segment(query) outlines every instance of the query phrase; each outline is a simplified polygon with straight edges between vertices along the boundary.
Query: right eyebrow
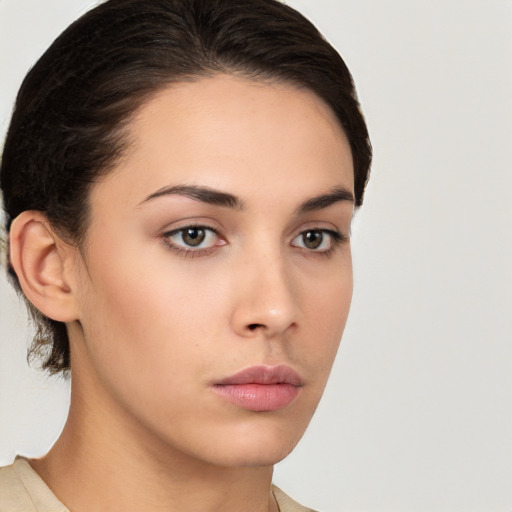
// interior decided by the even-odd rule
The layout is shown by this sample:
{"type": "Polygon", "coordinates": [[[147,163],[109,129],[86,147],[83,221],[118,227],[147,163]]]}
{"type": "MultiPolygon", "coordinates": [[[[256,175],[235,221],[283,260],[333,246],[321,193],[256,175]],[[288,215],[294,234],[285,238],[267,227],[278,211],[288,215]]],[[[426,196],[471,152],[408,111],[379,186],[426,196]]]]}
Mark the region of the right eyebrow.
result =
{"type": "Polygon", "coordinates": [[[193,185],[178,185],[174,186],[164,187],[151,194],[143,200],[140,204],[147,202],[159,197],[170,195],[177,195],[187,197],[197,201],[219,206],[240,210],[244,208],[244,202],[232,194],[220,191],[209,187],[193,185]]]}

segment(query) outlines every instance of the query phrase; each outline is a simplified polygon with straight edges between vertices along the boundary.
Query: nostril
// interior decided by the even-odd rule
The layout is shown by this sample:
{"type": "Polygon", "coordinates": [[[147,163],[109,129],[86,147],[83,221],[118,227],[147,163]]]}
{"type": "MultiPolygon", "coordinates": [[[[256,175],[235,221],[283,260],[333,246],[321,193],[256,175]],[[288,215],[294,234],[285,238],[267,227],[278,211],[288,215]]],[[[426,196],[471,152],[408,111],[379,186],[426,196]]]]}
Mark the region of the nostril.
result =
{"type": "Polygon", "coordinates": [[[263,324],[259,324],[255,323],[253,324],[251,324],[248,326],[249,330],[253,331],[261,327],[263,327],[263,324]]]}

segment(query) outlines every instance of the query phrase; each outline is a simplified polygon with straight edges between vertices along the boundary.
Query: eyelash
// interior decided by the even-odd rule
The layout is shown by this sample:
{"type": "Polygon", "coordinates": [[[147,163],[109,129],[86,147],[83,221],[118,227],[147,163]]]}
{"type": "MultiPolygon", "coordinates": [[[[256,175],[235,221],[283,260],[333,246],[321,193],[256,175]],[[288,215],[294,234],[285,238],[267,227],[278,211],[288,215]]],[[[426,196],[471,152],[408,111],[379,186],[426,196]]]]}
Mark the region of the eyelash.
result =
{"type": "Polygon", "coordinates": [[[298,234],[294,239],[303,236],[307,233],[315,232],[320,233],[323,235],[328,235],[330,238],[330,245],[328,249],[322,250],[317,250],[299,247],[299,249],[303,249],[307,256],[320,256],[327,257],[331,256],[334,251],[342,244],[348,242],[349,238],[345,235],[337,231],[327,229],[323,228],[311,228],[303,231],[298,234]]]}
{"type": "Polygon", "coordinates": [[[223,240],[218,231],[208,226],[197,224],[193,224],[191,225],[187,225],[163,234],[163,239],[166,244],[175,254],[186,257],[196,257],[209,255],[220,246],[228,244],[227,242],[220,244],[216,244],[210,247],[194,249],[189,246],[190,248],[183,246],[179,246],[172,242],[172,237],[176,235],[183,234],[188,230],[192,230],[194,229],[212,233],[220,239],[223,240]]]}
{"type": "MultiPolygon", "coordinates": [[[[197,224],[192,224],[164,233],[162,238],[167,247],[172,250],[175,254],[186,257],[195,257],[206,256],[212,253],[219,247],[228,244],[221,236],[217,230],[208,226],[197,224]],[[172,242],[172,237],[181,234],[181,238],[187,230],[193,230],[195,229],[213,234],[225,243],[215,244],[209,247],[193,249],[192,246],[179,246],[172,242]]],[[[292,239],[294,240],[311,232],[319,233],[330,236],[330,248],[323,250],[308,249],[307,247],[301,247],[293,246],[305,251],[309,256],[316,255],[327,257],[331,255],[338,246],[348,241],[349,237],[337,231],[323,228],[311,228],[302,231],[292,239]]]]}

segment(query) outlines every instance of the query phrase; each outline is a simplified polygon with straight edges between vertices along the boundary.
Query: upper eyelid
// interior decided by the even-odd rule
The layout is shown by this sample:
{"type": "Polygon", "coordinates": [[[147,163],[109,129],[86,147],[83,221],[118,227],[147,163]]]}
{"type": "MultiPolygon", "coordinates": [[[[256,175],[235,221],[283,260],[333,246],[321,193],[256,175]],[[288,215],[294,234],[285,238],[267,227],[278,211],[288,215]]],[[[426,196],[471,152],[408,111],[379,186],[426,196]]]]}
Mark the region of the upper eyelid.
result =
{"type": "Polygon", "coordinates": [[[323,228],[309,228],[301,231],[299,233],[292,237],[292,241],[304,234],[308,232],[315,231],[321,232],[328,235],[332,238],[334,243],[344,241],[349,239],[349,237],[340,231],[335,229],[323,228]]]}
{"type": "Polygon", "coordinates": [[[336,226],[334,224],[330,223],[326,226],[324,222],[320,222],[316,223],[312,222],[311,225],[294,230],[290,236],[292,240],[298,236],[309,231],[320,231],[335,236],[339,236],[343,238],[349,238],[349,234],[345,231],[340,229],[336,226]]]}
{"type": "MultiPolygon", "coordinates": [[[[189,229],[199,229],[212,232],[215,236],[219,239],[225,240],[225,238],[219,231],[214,228],[200,224],[189,224],[184,226],[175,228],[175,229],[165,231],[162,235],[163,238],[169,239],[174,236],[189,229]]],[[[193,247],[190,247],[190,250],[200,250],[201,248],[194,249],[193,247]]]]}
{"type": "Polygon", "coordinates": [[[214,232],[221,237],[221,233],[218,228],[202,223],[198,222],[198,223],[189,222],[180,226],[169,228],[164,229],[162,236],[166,236],[178,233],[187,229],[194,228],[202,229],[214,232]]]}

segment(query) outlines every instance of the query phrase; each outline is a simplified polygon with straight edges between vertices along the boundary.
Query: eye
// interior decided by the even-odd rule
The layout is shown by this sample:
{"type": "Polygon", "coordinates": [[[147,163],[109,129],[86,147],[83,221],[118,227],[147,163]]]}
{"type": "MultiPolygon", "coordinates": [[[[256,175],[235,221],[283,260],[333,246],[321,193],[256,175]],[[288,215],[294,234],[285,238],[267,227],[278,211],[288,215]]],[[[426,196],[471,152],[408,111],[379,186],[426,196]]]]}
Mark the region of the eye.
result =
{"type": "Polygon", "coordinates": [[[221,239],[216,231],[206,226],[186,226],[164,234],[164,240],[170,247],[178,252],[192,252],[196,253],[213,248],[217,245],[224,245],[225,241],[221,239]]]}
{"type": "Polygon", "coordinates": [[[335,246],[339,242],[343,241],[343,236],[339,233],[331,230],[319,229],[305,230],[292,240],[292,246],[293,246],[318,252],[327,252],[335,246]]]}

